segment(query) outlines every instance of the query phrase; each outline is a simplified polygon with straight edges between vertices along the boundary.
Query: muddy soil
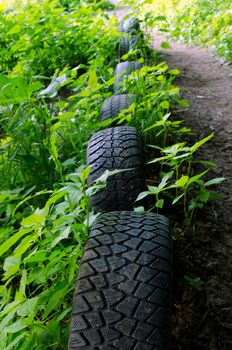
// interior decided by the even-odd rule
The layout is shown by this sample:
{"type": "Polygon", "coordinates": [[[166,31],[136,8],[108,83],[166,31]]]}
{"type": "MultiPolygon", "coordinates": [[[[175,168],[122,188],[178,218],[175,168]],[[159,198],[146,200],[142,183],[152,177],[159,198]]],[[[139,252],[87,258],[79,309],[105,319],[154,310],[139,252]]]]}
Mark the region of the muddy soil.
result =
{"type": "MultiPolygon", "coordinates": [[[[197,47],[187,47],[182,44],[169,42],[172,49],[165,50],[161,49],[161,43],[166,39],[153,32],[153,47],[160,52],[161,58],[167,62],[170,68],[180,69],[181,73],[174,83],[180,88],[183,98],[189,102],[190,106],[173,117],[180,119],[184,119],[187,126],[193,130],[192,143],[214,132],[214,138],[198,151],[198,158],[215,162],[217,166],[211,170],[210,177],[225,177],[226,179],[217,189],[223,196],[222,200],[211,202],[199,213],[193,226],[190,228],[176,218],[173,236],[174,240],[173,265],[173,314],[172,321],[173,343],[172,350],[232,350],[232,71],[230,66],[222,65],[217,57],[205,49],[197,47]],[[185,276],[200,279],[196,289],[187,283],[185,276]]],[[[121,9],[116,12],[120,19],[126,14],[126,10],[121,9]]]]}

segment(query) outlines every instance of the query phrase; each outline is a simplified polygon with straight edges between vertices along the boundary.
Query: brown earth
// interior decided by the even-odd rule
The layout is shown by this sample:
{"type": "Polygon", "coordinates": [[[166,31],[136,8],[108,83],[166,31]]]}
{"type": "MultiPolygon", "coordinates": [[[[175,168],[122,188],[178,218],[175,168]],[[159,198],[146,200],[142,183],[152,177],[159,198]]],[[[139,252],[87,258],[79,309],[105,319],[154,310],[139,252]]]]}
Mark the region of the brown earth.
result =
{"type": "Polygon", "coordinates": [[[232,174],[232,72],[229,66],[221,65],[219,59],[205,49],[197,47],[188,47],[178,43],[170,43],[172,49],[160,50],[160,45],[164,39],[154,34],[153,39],[153,46],[161,52],[164,60],[168,63],[170,68],[176,68],[182,71],[174,83],[181,89],[183,98],[189,102],[190,107],[177,117],[185,119],[186,123],[194,132],[193,141],[198,140],[214,132],[215,136],[212,140],[199,150],[198,157],[215,162],[218,166],[211,171],[211,177],[225,177],[226,179],[218,189],[223,196],[222,200],[212,203],[202,210],[191,230],[179,225],[174,232],[174,281],[173,330],[173,349],[194,350],[200,349],[219,350],[232,350],[232,174]],[[192,277],[201,277],[203,292],[198,291],[187,284],[184,279],[185,275],[192,277]]]}
{"type": "MultiPolygon", "coordinates": [[[[170,43],[171,48],[167,50],[161,49],[161,43],[165,40],[153,32],[153,47],[161,53],[162,59],[168,63],[170,68],[180,69],[181,73],[174,83],[180,88],[183,98],[189,102],[190,106],[178,115],[178,119],[184,119],[187,126],[193,130],[194,134],[190,142],[194,142],[214,132],[214,138],[198,151],[198,158],[215,162],[217,166],[210,173],[211,177],[224,177],[227,179],[216,189],[223,195],[223,199],[209,204],[199,214],[193,226],[189,228],[179,221],[174,222],[173,283],[173,315],[172,319],[173,341],[173,350],[232,350],[232,177],[232,72],[230,67],[221,64],[218,58],[205,49],[197,47],[188,47],[178,43],[170,43]],[[191,286],[186,281],[185,276],[201,279],[202,292],[191,286]]],[[[116,14],[120,19],[126,14],[125,10],[119,9],[116,14]]]]}

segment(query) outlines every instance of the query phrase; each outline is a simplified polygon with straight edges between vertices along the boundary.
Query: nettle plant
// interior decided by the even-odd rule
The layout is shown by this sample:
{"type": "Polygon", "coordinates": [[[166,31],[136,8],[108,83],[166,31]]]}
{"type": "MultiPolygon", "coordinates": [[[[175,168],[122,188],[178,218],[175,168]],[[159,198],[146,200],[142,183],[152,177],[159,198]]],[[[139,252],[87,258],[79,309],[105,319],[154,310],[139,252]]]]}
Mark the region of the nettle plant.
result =
{"type": "Polygon", "coordinates": [[[140,70],[132,72],[129,76],[124,79],[124,90],[137,96],[130,107],[119,115],[118,120],[119,123],[125,121],[130,124],[135,125],[143,134],[145,142],[154,150],[160,152],[161,156],[152,160],[147,164],[154,164],[158,165],[159,179],[160,183],[156,186],[148,186],[148,190],[143,192],[139,195],[137,201],[141,200],[150,195],[155,196],[155,203],[153,208],[160,209],[164,208],[165,203],[174,205],[180,202],[183,203],[183,209],[185,218],[192,222],[197,209],[201,208],[211,199],[222,198],[217,194],[210,190],[210,186],[220,184],[225,178],[216,178],[205,181],[204,177],[215,163],[208,161],[195,161],[195,152],[214,136],[212,134],[197,142],[192,146],[188,146],[182,139],[191,134],[191,129],[182,125],[184,120],[173,120],[171,112],[177,107],[182,108],[189,106],[187,101],[183,100],[180,96],[179,89],[175,87],[172,83],[175,78],[180,72],[177,70],[168,70],[168,65],[164,62],[152,67],[144,66],[140,70]],[[196,162],[207,168],[205,171],[198,173],[195,172],[196,162]]]}
{"type": "Polygon", "coordinates": [[[89,228],[96,216],[89,210],[90,194],[97,191],[97,186],[87,189],[85,184],[90,169],[82,167],[67,176],[64,183],[57,184],[57,189],[53,191],[41,191],[31,195],[22,195],[20,189],[0,195],[0,209],[2,225],[0,231],[0,257],[3,273],[2,283],[0,287],[1,310],[0,323],[0,348],[5,349],[43,349],[47,348],[66,349],[73,292],[83,246],[88,235],[89,228]],[[48,197],[43,207],[40,208],[32,205],[34,199],[42,196],[48,197]]]}
{"type": "Polygon", "coordinates": [[[182,200],[185,218],[192,222],[197,209],[201,208],[211,199],[217,199],[221,197],[216,193],[208,189],[213,185],[219,184],[226,179],[224,178],[214,178],[206,181],[203,179],[210,169],[209,168],[202,172],[198,173],[194,172],[193,165],[198,163],[208,167],[216,166],[216,164],[212,162],[201,160],[195,160],[195,153],[199,148],[213,137],[213,133],[197,142],[192,146],[187,146],[185,142],[176,144],[165,148],[162,148],[155,146],[156,150],[158,148],[162,156],[151,160],[148,164],[160,163],[160,182],[158,186],[148,186],[148,190],[143,192],[138,196],[137,200],[141,200],[149,195],[155,196],[155,207],[158,209],[162,209],[166,201],[171,202],[172,206],[182,200]]]}
{"type": "Polygon", "coordinates": [[[89,169],[84,169],[86,147],[92,133],[102,127],[102,123],[98,122],[100,108],[105,97],[109,96],[114,79],[111,64],[116,65],[116,42],[120,35],[115,25],[116,19],[95,11],[90,5],[72,6],[73,12],[65,12],[59,1],[34,2],[24,8],[24,12],[17,10],[1,13],[1,18],[4,29],[1,34],[4,45],[8,45],[9,51],[7,56],[2,57],[6,74],[0,75],[0,132],[1,136],[0,145],[0,258],[3,275],[0,288],[1,309],[0,324],[0,349],[66,349],[73,291],[83,245],[88,235],[88,230],[96,216],[89,209],[90,196],[105,185],[103,179],[91,188],[87,189],[86,185],[89,169]],[[71,69],[67,66],[67,62],[75,67],[71,69]],[[83,53],[86,59],[83,64],[83,53]],[[53,76],[49,78],[43,74],[53,76]]]}
{"type": "Polygon", "coordinates": [[[78,69],[82,69],[81,65],[75,70],[66,70],[53,79],[47,88],[43,89],[39,78],[33,78],[28,84],[25,78],[0,75],[0,90],[1,117],[0,124],[2,135],[2,139],[0,143],[0,188],[4,190],[22,187],[33,188],[37,191],[46,188],[52,188],[53,184],[77,166],[85,163],[85,155],[87,143],[93,133],[103,126],[98,122],[100,108],[105,97],[109,95],[109,91],[114,81],[112,77],[108,80],[109,71],[103,76],[94,66],[86,67],[86,72],[77,76],[78,69]],[[63,96],[62,88],[66,89],[63,96]]]}
{"type": "Polygon", "coordinates": [[[16,6],[1,12],[0,19],[2,30],[0,35],[2,48],[1,51],[1,70],[8,72],[12,71],[16,74],[24,74],[29,78],[35,74],[48,76],[52,76],[57,69],[62,70],[65,66],[74,67],[81,63],[86,65],[91,61],[100,60],[99,65],[108,65],[111,60],[116,54],[115,44],[120,34],[116,28],[116,17],[109,17],[89,4],[85,3],[72,4],[72,8],[67,11],[65,7],[62,7],[60,1],[56,0],[49,1],[43,0],[30,3],[22,4],[17,8],[16,6]]]}
{"type": "Polygon", "coordinates": [[[168,64],[163,62],[154,66],[143,66],[140,70],[132,72],[129,76],[124,79],[123,83],[124,85],[123,90],[137,97],[134,100],[132,105],[118,117],[118,122],[120,123],[126,120],[126,122],[137,127],[144,135],[145,141],[147,142],[156,140],[156,143],[164,147],[173,139],[180,138],[180,135],[187,134],[191,132],[188,128],[182,126],[183,120],[171,120],[171,111],[177,107],[187,107],[188,103],[180,97],[179,89],[171,83],[180,72],[179,70],[168,70],[168,64]]]}

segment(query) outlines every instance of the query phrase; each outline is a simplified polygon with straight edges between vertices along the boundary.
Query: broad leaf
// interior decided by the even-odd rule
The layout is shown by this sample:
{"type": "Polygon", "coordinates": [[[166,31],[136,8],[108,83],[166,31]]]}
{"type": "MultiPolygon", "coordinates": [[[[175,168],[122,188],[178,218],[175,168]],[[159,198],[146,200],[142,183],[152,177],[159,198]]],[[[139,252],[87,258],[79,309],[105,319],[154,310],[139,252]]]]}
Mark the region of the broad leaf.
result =
{"type": "Polygon", "coordinates": [[[219,184],[225,180],[227,179],[222,177],[220,178],[215,178],[210,180],[205,183],[205,187],[206,186],[216,185],[219,184]]]}

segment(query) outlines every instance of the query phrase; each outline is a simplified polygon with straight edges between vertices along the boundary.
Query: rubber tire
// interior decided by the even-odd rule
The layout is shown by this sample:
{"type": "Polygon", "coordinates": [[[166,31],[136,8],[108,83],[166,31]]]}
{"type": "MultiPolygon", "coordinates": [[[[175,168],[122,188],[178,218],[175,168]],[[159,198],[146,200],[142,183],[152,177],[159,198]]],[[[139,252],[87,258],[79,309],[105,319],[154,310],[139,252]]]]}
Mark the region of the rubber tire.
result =
{"type": "Polygon", "coordinates": [[[136,34],[139,30],[140,32],[140,22],[138,18],[134,17],[131,17],[125,20],[126,21],[121,21],[119,25],[119,30],[122,32],[131,33],[136,34]]]}
{"type": "Polygon", "coordinates": [[[107,186],[91,197],[91,207],[97,212],[102,211],[133,210],[135,200],[143,188],[143,164],[140,140],[136,128],[125,126],[116,127],[105,129],[94,134],[88,143],[87,154],[87,166],[91,166],[88,181],[88,186],[91,186],[106,170],[123,169],[132,169],[108,177],[107,182],[107,186]]]}
{"type": "Polygon", "coordinates": [[[120,32],[124,32],[124,21],[120,21],[119,26],[119,30],[120,32]]]}
{"type": "Polygon", "coordinates": [[[118,53],[118,57],[120,58],[124,55],[128,53],[129,51],[134,49],[137,45],[138,43],[138,39],[136,35],[126,35],[122,37],[119,44],[118,53]]]}
{"type": "Polygon", "coordinates": [[[171,263],[171,239],[168,219],[160,215],[151,213],[117,212],[104,214],[98,218],[93,226],[82,257],[74,296],[69,341],[69,350],[112,350],[169,350],[170,346],[171,263]]]}
{"type": "Polygon", "coordinates": [[[128,61],[124,62],[118,63],[115,69],[114,73],[115,79],[114,86],[113,91],[114,89],[114,93],[127,93],[126,91],[122,91],[122,83],[123,79],[127,77],[129,75],[134,71],[139,70],[141,67],[141,63],[137,62],[133,62],[128,61]]]}
{"type": "Polygon", "coordinates": [[[104,102],[101,109],[101,116],[100,120],[103,121],[108,119],[117,117],[121,111],[128,109],[132,103],[136,101],[136,95],[130,94],[126,94],[122,95],[114,95],[104,101],[104,102]]]}

